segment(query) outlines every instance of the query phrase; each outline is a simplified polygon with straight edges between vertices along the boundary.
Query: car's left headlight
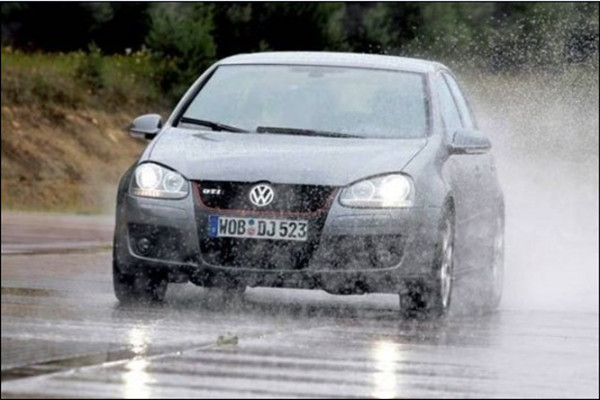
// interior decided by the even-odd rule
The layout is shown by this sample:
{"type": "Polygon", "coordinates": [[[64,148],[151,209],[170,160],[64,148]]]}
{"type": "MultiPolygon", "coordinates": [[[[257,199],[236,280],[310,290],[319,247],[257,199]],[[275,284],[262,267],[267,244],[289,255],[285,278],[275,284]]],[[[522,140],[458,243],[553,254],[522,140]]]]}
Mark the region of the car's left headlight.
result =
{"type": "Polygon", "coordinates": [[[177,199],[187,196],[189,189],[189,185],[183,176],[176,172],[168,169],[157,164],[151,163],[145,163],[138,166],[135,170],[131,185],[130,191],[133,195],[145,197],[177,199]]]}
{"type": "Polygon", "coordinates": [[[361,208],[391,208],[408,207],[412,205],[413,187],[413,182],[409,177],[403,174],[390,174],[382,176],[366,179],[353,184],[343,189],[340,195],[339,200],[343,206],[361,208]]]}

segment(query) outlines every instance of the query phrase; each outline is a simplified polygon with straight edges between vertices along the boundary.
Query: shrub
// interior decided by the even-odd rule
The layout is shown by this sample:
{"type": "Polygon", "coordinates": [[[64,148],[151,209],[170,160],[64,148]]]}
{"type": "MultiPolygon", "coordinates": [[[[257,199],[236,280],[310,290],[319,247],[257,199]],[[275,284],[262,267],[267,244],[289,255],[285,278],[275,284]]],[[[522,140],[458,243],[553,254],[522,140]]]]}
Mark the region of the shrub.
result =
{"type": "Polygon", "coordinates": [[[94,91],[101,89],[105,86],[104,73],[104,62],[102,54],[100,50],[93,42],[89,47],[89,53],[82,58],[76,69],[75,74],[78,79],[87,86],[94,91]]]}

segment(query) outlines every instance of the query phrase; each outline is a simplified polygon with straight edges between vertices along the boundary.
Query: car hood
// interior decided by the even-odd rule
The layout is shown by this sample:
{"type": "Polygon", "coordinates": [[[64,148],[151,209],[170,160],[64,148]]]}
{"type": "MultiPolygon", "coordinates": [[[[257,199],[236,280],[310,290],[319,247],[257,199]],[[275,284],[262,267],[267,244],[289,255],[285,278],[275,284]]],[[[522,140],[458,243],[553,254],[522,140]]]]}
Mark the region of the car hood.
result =
{"type": "Polygon", "coordinates": [[[383,173],[400,171],[409,161],[425,147],[428,139],[370,139],[246,133],[213,132],[176,128],[168,128],[169,132],[162,132],[142,158],[142,161],[153,161],[172,168],[191,180],[208,180],[248,182],[263,181],[278,183],[313,184],[319,185],[342,186],[363,178],[383,173]]]}

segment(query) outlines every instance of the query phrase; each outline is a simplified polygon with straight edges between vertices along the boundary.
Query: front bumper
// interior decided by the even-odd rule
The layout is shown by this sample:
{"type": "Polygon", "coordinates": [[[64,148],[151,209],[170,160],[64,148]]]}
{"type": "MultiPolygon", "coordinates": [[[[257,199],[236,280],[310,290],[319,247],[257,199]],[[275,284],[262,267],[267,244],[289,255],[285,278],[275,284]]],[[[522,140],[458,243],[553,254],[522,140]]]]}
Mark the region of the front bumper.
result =
{"type": "MultiPolygon", "coordinates": [[[[215,244],[207,235],[209,215],[237,215],[232,211],[208,209],[192,195],[180,200],[162,200],[125,195],[121,204],[115,235],[115,256],[122,272],[130,272],[138,268],[167,268],[173,281],[181,281],[182,275],[201,285],[224,285],[233,282],[250,286],[318,288],[337,293],[378,292],[398,292],[399,284],[406,279],[428,276],[433,266],[441,209],[436,207],[416,207],[397,209],[354,209],[342,207],[335,198],[329,209],[300,217],[308,220],[313,229],[305,246],[310,251],[286,248],[287,242],[279,241],[264,248],[265,240],[245,239],[243,245],[255,252],[256,258],[246,257],[247,263],[224,257],[223,243],[215,244]],[[139,246],[141,238],[148,238],[149,246],[139,246]]],[[[268,218],[255,213],[255,217],[268,218]]]]}

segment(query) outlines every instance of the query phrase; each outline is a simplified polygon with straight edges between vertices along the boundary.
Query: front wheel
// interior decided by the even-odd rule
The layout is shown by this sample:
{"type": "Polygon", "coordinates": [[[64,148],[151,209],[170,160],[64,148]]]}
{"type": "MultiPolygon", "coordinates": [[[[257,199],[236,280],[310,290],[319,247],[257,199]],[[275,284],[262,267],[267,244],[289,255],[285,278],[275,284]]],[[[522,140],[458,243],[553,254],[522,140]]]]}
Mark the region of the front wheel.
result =
{"type": "Polygon", "coordinates": [[[168,284],[166,273],[160,271],[145,269],[138,269],[134,274],[128,274],[122,273],[115,259],[113,262],[113,285],[115,294],[118,300],[122,303],[147,302],[162,302],[165,296],[168,284]]]}
{"type": "Polygon", "coordinates": [[[400,305],[402,314],[407,317],[413,317],[423,315],[427,315],[438,318],[446,315],[450,307],[453,279],[454,241],[454,219],[452,213],[447,212],[442,219],[440,226],[440,238],[436,250],[435,262],[430,279],[423,281],[405,283],[404,291],[400,295],[400,305]]]}
{"type": "Polygon", "coordinates": [[[499,305],[502,297],[504,274],[504,220],[502,216],[498,216],[496,222],[494,239],[493,240],[493,252],[491,262],[484,272],[484,283],[483,281],[484,297],[483,301],[484,307],[488,310],[495,310],[499,305]]]}

